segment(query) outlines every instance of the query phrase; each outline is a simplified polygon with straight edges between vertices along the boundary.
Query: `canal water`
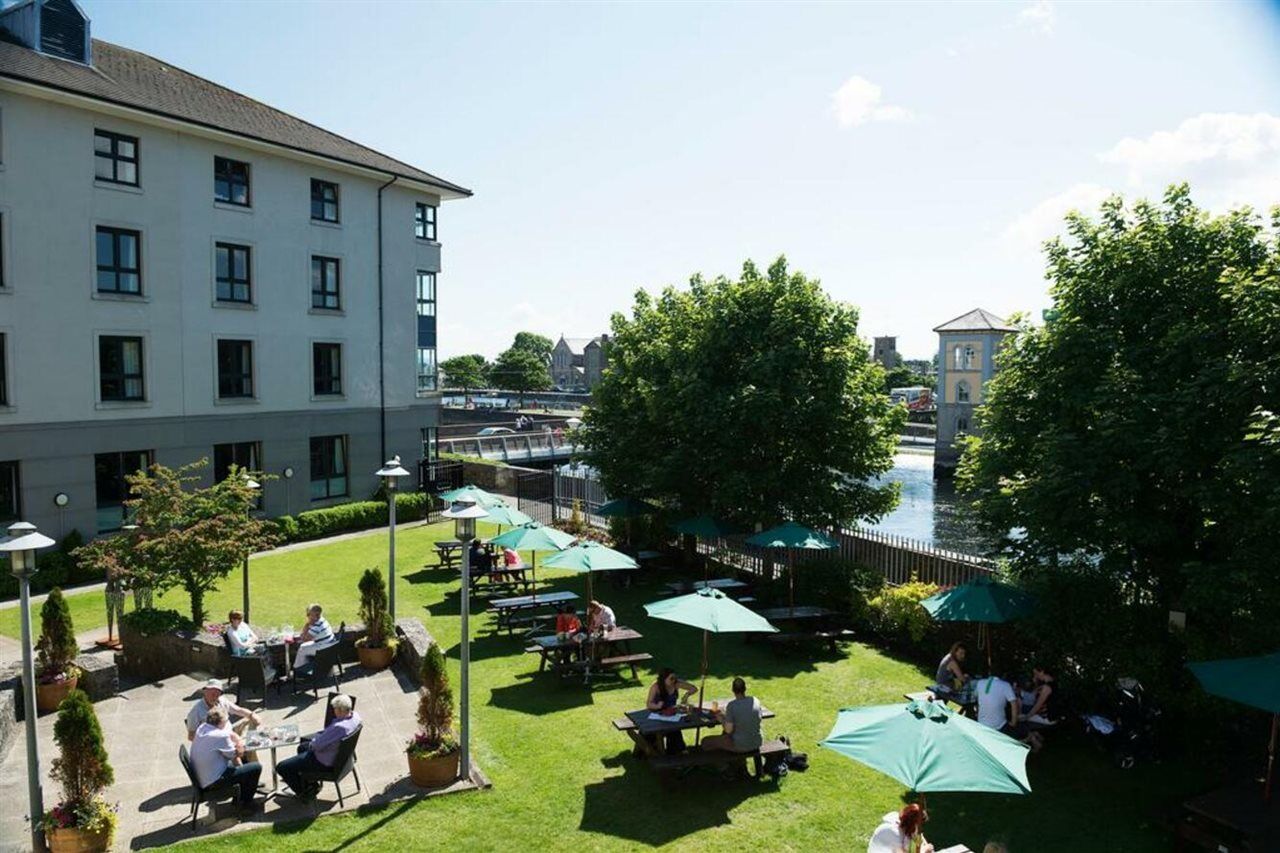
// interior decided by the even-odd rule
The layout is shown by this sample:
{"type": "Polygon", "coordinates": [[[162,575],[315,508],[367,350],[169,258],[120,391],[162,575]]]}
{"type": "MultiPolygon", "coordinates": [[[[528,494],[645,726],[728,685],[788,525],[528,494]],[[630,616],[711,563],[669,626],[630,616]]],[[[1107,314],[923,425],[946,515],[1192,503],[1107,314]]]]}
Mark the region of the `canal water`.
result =
{"type": "Polygon", "coordinates": [[[893,469],[881,478],[882,482],[900,483],[900,502],[897,508],[874,525],[867,525],[871,529],[884,533],[908,538],[944,549],[979,555],[989,551],[989,543],[980,535],[965,503],[957,496],[954,482],[949,479],[935,480],[933,474],[933,452],[901,450],[895,456],[893,469]]]}

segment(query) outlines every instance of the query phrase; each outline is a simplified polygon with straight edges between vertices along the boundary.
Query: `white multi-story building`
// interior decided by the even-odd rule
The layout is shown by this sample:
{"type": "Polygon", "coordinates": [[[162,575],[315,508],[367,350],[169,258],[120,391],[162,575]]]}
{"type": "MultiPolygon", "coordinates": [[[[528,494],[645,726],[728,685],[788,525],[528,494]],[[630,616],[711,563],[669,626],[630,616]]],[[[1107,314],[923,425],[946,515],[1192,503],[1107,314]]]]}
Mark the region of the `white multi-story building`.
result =
{"type": "Polygon", "coordinates": [[[437,211],[442,201],[471,195],[466,189],[143,54],[90,38],[89,22],[73,0],[27,0],[0,11],[0,520],[22,516],[55,536],[77,529],[87,537],[121,527],[125,475],[153,460],[173,467],[206,457],[217,477],[233,462],[277,476],[263,487],[263,509],[270,514],[292,513],[372,494],[382,460],[399,453],[407,466],[431,453],[440,410],[436,390],[436,285],[441,263],[437,211]]]}

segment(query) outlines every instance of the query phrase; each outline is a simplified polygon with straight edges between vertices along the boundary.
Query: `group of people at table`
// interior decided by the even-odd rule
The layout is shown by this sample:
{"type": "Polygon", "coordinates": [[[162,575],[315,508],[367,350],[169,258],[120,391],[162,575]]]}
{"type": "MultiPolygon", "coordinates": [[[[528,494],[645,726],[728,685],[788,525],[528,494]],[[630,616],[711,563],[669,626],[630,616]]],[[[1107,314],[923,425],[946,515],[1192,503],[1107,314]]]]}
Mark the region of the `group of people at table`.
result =
{"type": "MultiPolygon", "coordinates": [[[[323,614],[323,607],[316,602],[307,607],[304,625],[294,638],[285,638],[287,642],[297,641],[297,650],[293,659],[293,669],[301,669],[309,665],[318,650],[336,644],[339,640],[323,614]]],[[[244,619],[243,613],[239,610],[231,610],[224,636],[233,655],[244,657],[266,656],[267,642],[257,635],[244,619]]]]}
{"type": "Polygon", "coordinates": [[[499,549],[488,543],[482,543],[478,538],[471,541],[469,558],[470,564],[480,574],[487,574],[491,582],[498,583],[518,580],[518,575],[525,567],[518,552],[509,546],[499,549]]]}
{"type": "Polygon", "coordinates": [[[1034,750],[1039,750],[1043,744],[1042,731],[1056,724],[1058,700],[1054,675],[1044,664],[1033,665],[1030,679],[1022,678],[1013,671],[976,678],[965,669],[968,649],[964,642],[955,642],[940,661],[935,676],[937,696],[967,707],[976,706],[978,722],[1027,744],[1034,750]]]}
{"type": "MultiPolygon", "coordinates": [[[[734,697],[721,708],[716,700],[707,708],[702,709],[703,714],[709,715],[709,721],[721,726],[723,733],[701,738],[701,749],[750,753],[760,748],[763,742],[762,729],[763,707],[756,697],[748,695],[745,679],[736,676],[731,684],[734,697]]],[[[649,689],[645,707],[649,712],[662,716],[673,716],[693,710],[693,698],[700,693],[697,686],[680,678],[672,668],[663,668],[649,689]]],[[[671,755],[687,749],[681,732],[677,730],[659,735],[646,735],[655,750],[661,749],[671,755]]]]}

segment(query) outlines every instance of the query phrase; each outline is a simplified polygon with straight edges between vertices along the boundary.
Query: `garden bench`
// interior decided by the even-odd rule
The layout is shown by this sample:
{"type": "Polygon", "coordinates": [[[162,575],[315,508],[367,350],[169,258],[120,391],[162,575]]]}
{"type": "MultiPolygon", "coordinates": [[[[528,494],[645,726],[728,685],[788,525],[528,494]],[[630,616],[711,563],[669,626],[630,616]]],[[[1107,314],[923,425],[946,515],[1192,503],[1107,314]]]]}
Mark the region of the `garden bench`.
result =
{"type": "Polygon", "coordinates": [[[649,653],[633,653],[603,658],[595,665],[611,669],[623,666],[630,666],[633,679],[638,679],[637,664],[653,661],[653,656],[649,653]]]}
{"type": "Polygon", "coordinates": [[[821,630],[799,631],[765,635],[765,641],[780,645],[792,645],[805,642],[826,642],[832,650],[836,650],[838,641],[854,638],[855,634],[851,629],[831,629],[829,630],[821,630]]]}
{"type": "Polygon", "coordinates": [[[777,739],[764,741],[759,749],[749,752],[732,752],[728,751],[695,749],[672,755],[657,755],[650,758],[650,765],[660,773],[666,773],[706,766],[733,765],[750,759],[754,766],[754,778],[761,778],[764,760],[771,756],[784,754],[789,748],[785,742],[777,739]]]}

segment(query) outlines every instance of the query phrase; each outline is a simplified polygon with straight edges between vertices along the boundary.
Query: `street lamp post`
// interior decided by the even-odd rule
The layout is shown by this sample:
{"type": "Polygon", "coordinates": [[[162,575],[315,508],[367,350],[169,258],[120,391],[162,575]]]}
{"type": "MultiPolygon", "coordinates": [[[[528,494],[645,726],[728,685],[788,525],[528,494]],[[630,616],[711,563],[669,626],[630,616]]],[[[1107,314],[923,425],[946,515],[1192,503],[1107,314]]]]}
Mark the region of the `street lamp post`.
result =
{"type": "Polygon", "coordinates": [[[469,695],[469,670],[470,656],[469,633],[470,551],[470,542],[476,538],[475,527],[476,519],[486,517],[489,512],[476,504],[474,500],[460,499],[452,504],[450,508],[441,513],[442,517],[455,519],[455,536],[462,545],[461,563],[462,569],[460,601],[461,606],[460,685],[459,717],[460,723],[460,768],[464,777],[469,779],[471,775],[470,748],[469,695]]]}
{"type": "Polygon", "coordinates": [[[409,472],[401,466],[399,454],[390,459],[376,474],[383,479],[388,501],[389,521],[389,611],[393,624],[396,617],[395,545],[396,523],[396,499],[397,482],[400,478],[409,476],[409,472]]]}
{"type": "Polygon", "coordinates": [[[27,757],[28,787],[32,850],[43,850],[40,821],[43,815],[42,789],[38,750],[29,580],[35,569],[35,550],[55,545],[55,541],[37,532],[34,525],[24,522],[16,522],[8,528],[8,536],[0,540],[0,553],[9,553],[12,573],[19,580],[22,653],[22,676],[27,757]]]}
{"type": "MultiPolygon", "coordinates": [[[[245,624],[250,624],[250,593],[249,564],[250,554],[246,551],[243,562],[242,581],[243,585],[242,598],[243,619],[245,624]]],[[[247,488],[256,491],[261,489],[261,484],[250,477],[247,472],[242,470],[241,475],[247,488]]],[[[248,516],[252,516],[252,502],[245,508],[248,516]]]]}

